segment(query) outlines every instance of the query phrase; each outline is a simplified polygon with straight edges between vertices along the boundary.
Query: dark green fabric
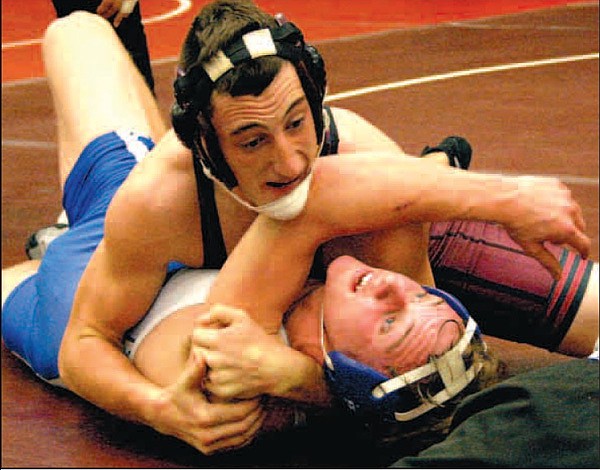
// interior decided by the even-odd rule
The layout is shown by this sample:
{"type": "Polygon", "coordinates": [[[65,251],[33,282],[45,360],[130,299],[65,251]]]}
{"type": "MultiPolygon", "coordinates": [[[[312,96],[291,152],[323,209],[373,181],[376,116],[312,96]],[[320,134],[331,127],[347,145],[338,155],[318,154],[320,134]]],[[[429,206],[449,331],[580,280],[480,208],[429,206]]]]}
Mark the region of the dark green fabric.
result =
{"type": "Polygon", "coordinates": [[[458,407],[450,433],[444,441],[425,450],[417,456],[400,459],[391,466],[403,468],[478,467],[529,468],[600,468],[599,433],[599,361],[577,359],[519,375],[469,397],[458,407]]]}

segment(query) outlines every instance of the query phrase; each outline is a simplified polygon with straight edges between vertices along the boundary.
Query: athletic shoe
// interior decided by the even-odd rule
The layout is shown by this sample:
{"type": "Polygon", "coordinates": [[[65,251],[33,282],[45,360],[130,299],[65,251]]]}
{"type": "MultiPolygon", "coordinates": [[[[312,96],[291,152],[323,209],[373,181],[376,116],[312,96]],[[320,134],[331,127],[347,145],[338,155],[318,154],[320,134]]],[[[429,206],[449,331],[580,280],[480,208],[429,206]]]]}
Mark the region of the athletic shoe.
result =
{"type": "Polygon", "coordinates": [[[30,236],[25,245],[25,250],[29,259],[42,259],[50,243],[68,230],[69,226],[63,223],[57,223],[51,226],[43,228],[37,231],[30,236]]]}
{"type": "Polygon", "coordinates": [[[438,146],[434,147],[426,146],[421,153],[421,156],[436,152],[444,152],[448,157],[450,166],[466,170],[469,168],[472,155],[472,148],[468,141],[462,137],[458,136],[448,136],[438,146]]]}

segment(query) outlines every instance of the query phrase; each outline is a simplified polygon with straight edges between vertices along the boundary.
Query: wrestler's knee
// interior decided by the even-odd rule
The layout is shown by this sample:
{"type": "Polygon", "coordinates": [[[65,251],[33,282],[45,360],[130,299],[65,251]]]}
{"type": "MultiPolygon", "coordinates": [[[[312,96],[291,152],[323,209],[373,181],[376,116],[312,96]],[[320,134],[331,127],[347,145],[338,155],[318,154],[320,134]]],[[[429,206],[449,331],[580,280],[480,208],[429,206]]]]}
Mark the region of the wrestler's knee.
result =
{"type": "Polygon", "coordinates": [[[67,16],[53,20],[46,29],[42,41],[42,49],[46,51],[54,47],[61,45],[63,40],[72,41],[79,41],[90,33],[91,28],[98,30],[106,29],[107,33],[112,31],[110,24],[103,18],[95,14],[84,11],[75,11],[67,16]]]}
{"type": "Polygon", "coordinates": [[[39,268],[40,260],[29,260],[8,268],[2,269],[2,307],[4,307],[5,302],[8,297],[17,286],[27,278],[35,274],[39,268]]]}
{"type": "Polygon", "coordinates": [[[558,350],[561,353],[579,357],[584,357],[588,355],[593,351],[594,345],[598,337],[599,319],[599,305],[598,301],[599,285],[599,278],[598,263],[594,263],[592,269],[589,279],[582,298],[572,323],[566,334],[559,345],[558,350]]]}

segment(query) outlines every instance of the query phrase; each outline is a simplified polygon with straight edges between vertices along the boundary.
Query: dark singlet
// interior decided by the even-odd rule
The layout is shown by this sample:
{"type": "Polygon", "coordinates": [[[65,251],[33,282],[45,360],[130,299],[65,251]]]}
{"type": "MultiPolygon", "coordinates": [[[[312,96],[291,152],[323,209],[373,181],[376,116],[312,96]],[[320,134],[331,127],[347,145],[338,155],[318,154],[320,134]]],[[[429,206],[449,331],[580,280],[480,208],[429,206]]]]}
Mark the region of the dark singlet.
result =
{"type": "MultiPolygon", "coordinates": [[[[203,245],[204,259],[203,268],[212,269],[220,269],[226,261],[227,254],[215,200],[213,181],[204,175],[201,165],[197,158],[194,158],[194,168],[196,179],[201,217],[201,227],[203,239],[203,245]]],[[[320,156],[336,154],[338,150],[339,138],[331,109],[325,105],[324,109],[327,113],[329,120],[329,126],[325,133],[324,142],[320,156]]],[[[311,276],[317,276],[324,279],[324,272],[321,249],[315,256],[315,262],[311,270],[311,276]]]]}

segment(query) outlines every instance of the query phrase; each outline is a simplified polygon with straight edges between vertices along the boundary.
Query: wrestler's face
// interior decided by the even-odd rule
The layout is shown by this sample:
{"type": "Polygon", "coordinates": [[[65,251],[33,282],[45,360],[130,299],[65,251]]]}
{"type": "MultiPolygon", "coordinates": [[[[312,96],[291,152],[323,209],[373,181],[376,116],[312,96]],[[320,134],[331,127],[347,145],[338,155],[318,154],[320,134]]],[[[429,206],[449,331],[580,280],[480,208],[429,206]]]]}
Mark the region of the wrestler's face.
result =
{"type": "Polygon", "coordinates": [[[299,185],[307,175],[318,151],[317,141],[314,123],[310,108],[299,79],[294,67],[287,61],[269,86],[259,96],[247,95],[233,97],[229,94],[217,93],[212,96],[213,114],[211,120],[216,131],[222,151],[238,181],[238,186],[233,190],[241,197],[254,205],[261,205],[285,196],[299,185]]]}
{"type": "Polygon", "coordinates": [[[430,357],[440,355],[452,347],[462,335],[464,329],[462,319],[443,299],[428,293],[416,282],[401,274],[370,267],[349,256],[343,256],[336,259],[328,268],[323,305],[325,329],[330,350],[336,350],[391,377],[413,369],[426,363],[430,357]]]}

